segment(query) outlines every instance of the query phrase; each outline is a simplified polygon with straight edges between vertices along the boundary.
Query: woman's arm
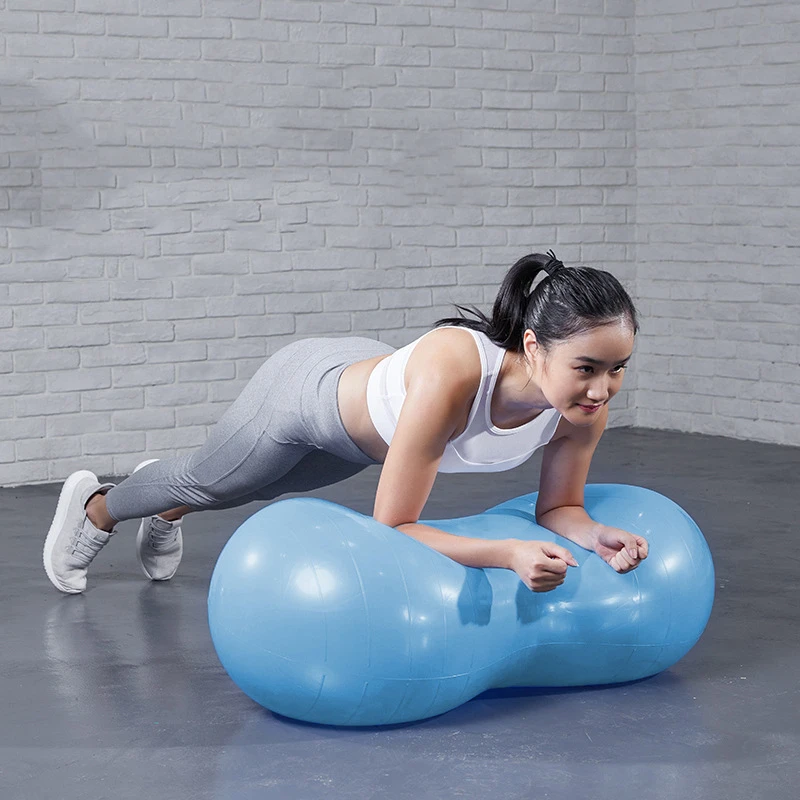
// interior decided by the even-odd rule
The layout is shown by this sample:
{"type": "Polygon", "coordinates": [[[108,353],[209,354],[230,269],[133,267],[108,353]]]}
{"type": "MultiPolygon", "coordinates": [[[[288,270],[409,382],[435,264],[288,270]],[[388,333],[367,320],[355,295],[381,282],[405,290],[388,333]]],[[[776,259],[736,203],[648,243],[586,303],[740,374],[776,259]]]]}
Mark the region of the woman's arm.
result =
{"type": "Polygon", "coordinates": [[[624,572],[635,567],[648,553],[647,541],[624,530],[606,526],[590,518],[583,505],[584,490],[592,457],[607,424],[608,410],[607,404],[599,413],[599,418],[589,427],[576,427],[562,418],[554,438],[545,446],[536,509],[537,523],[589,550],[595,551],[617,571],[624,572]]]}
{"type": "MultiPolygon", "coordinates": [[[[447,442],[465,415],[476,390],[475,379],[469,372],[454,366],[449,372],[427,376],[425,380],[413,381],[409,384],[396,429],[381,471],[373,513],[374,519],[399,530],[466,566],[481,567],[508,567],[510,562],[509,542],[458,536],[417,522],[432,489],[447,442]]],[[[440,363],[460,364],[458,359],[442,359],[440,363]]]]}
{"type": "MultiPolygon", "coordinates": [[[[568,564],[578,566],[570,552],[554,543],[521,541],[513,539],[494,540],[454,535],[417,521],[430,494],[447,442],[466,413],[476,391],[476,378],[466,373],[451,373],[427,376],[424,381],[410,383],[397,425],[381,473],[373,513],[376,520],[397,529],[465,566],[476,567],[500,567],[514,570],[531,590],[541,592],[550,590],[564,582],[568,564]]],[[[439,363],[459,363],[456,358],[439,363]]]]}

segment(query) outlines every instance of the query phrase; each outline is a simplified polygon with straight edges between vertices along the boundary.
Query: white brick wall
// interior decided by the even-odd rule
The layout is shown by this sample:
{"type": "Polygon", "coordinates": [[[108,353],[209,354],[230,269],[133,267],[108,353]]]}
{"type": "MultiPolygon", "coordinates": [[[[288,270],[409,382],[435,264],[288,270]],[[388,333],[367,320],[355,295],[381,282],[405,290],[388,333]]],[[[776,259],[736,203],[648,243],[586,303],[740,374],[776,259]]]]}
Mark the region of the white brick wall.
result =
{"type": "Polygon", "coordinates": [[[639,306],[645,319],[637,357],[636,423],[644,427],[667,428],[800,446],[800,185],[798,130],[800,123],[800,5],[794,0],[674,0],[667,4],[653,0],[636,2],[636,154],[637,158],[636,253],[639,306]]]}
{"type": "MultiPolygon", "coordinates": [[[[719,418],[735,417],[721,400],[741,397],[735,390],[713,398],[707,371],[688,379],[709,355],[696,351],[712,308],[734,308],[762,318],[736,316],[718,320],[739,327],[760,323],[745,364],[792,347],[775,339],[791,325],[789,297],[794,266],[781,198],[792,201],[791,185],[778,191],[756,182],[766,173],[791,179],[792,92],[782,96],[797,71],[770,47],[754,42],[764,116],[717,103],[698,115],[689,140],[718,115],[736,152],[752,159],[723,182],[695,163],[693,171],[665,167],[671,179],[697,175],[706,217],[686,205],[692,243],[705,235],[704,258],[670,257],[669,269],[692,265],[709,285],[734,294],[697,309],[692,296],[673,296],[648,248],[687,229],[672,190],[652,225],[646,215],[657,209],[647,182],[664,170],[643,160],[674,132],[658,102],[670,102],[674,111],[690,94],[669,84],[679,72],[647,43],[659,18],[677,18],[633,0],[418,0],[413,6],[387,0],[0,0],[0,486],[56,480],[85,465],[102,474],[126,474],[143,456],[166,457],[197,444],[265,357],[292,339],[313,335],[368,335],[401,346],[453,311],[452,302],[489,305],[506,270],[523,253],[552,246],[566,262],[606,266],[633,291],[638,282],[647,323],[638,344],[640,366],[616,400],[611,423],[682,426],[685,418],[709,418],[687,395],[706,395],[719,418]],[[771,281],[762,285],[736,260],[759,302],[712,270],[756,242],[716,242],[724,225],[741,235],[759,220],[779,237],[768,249],[771,281]],[[640,404],[649,392],[676,399],[667,420],[635,411],[630,389],[641,381],[640,404]],[[730,191],[737,200],[722,209],[759,215],[743,228],[739,218],[713,216],[720,202],[715,192],[730,191]],[[639,128],[635,114],[634,23],[641,27],[639,128]],[[645,198],[635,230],[637,134],[645,198]],[[777,170],[756,158],[784,158],[777,170]],[[656,378],[674,379],[662,394],[656,378]],[[729,181],[753,182],[746,192],[729,181]]],[[[756,29],[742,17],[757,11],[764,23],[792,3],[726,9],[724,1],[690,4],[685,17],[711,17],[724,28],[756,29]]],[[[766,415],[770,400],[790,399],[791,364],[760,364],[762,383],[787,388],[785,398],[745,396],[766,415]]],[[[736,428],[731,435],[785,441],[790,420],[776,421],[780,428],[736,428]]],[[[769,23],[797,43],[797,24],[787,17],[769,23]]],[[[714,54],[726,51],[725,40],[704,50],[715,76],[714,54]]]]}
{"type": "MultiPolygon", "coordinates": [[[[0,78],[0,213],[3,219],[0,424],[6,439],[0,451],[0,485],[55,480],[84,464],[101,473],[127,473],[144,454],[161,458],[202,442],[207,430],[267,356],[295,337],[366,334],[400,346],[421,333],[459,301],[488,306],[506,269],[524,252],[554,246],[566,261],[603,262],[633,286],[631,52],[632,6],[622,3],[604,11],[602,0],[569,3],[478,0],[397,5],[393,2],[138,0],[8,0],[0,3],[4,69],[0,78]]],[[[616,424],[634,421],[626,392],[616,404],[616,424]]]]}

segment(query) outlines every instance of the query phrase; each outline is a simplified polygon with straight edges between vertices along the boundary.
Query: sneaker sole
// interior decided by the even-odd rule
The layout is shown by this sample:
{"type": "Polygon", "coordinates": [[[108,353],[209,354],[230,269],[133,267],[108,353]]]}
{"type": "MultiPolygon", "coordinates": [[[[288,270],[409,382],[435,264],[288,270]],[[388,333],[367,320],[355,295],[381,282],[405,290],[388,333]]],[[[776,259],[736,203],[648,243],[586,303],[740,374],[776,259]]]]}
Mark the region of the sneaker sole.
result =
{"type": "Polygon", "coordinates": [[[86,478],[90,478],[97,481],[96,475],[88,470],[81,470],[69,476],[61,490],[55,514],[46,538],[43,553],[43,562],[46,573],[52,584],[60,591],[66,593],[80,593],[80,591],[64,586],[57,578],[51,564],[52,553],[59,533],[63,526],[70,497],[75,490],[78,483],[86,478]]]}
{"type": "MultiPolygon", "coordinates": [[[[146,569],[140,555],[140,548],[144,530],[144,520],[141,521],[136,538],[136,548],[135,546],[137,560],[144,575],[151,581],[160,580],[168,580],[175,575],[175,571],[171,575],[165,578],[157,579],[151,576],[146,569]]],[[[135,473],[140,469],[152,463],[159,461],[159,459],[149,459],[137,465],[133,472],[135,473]]]]}

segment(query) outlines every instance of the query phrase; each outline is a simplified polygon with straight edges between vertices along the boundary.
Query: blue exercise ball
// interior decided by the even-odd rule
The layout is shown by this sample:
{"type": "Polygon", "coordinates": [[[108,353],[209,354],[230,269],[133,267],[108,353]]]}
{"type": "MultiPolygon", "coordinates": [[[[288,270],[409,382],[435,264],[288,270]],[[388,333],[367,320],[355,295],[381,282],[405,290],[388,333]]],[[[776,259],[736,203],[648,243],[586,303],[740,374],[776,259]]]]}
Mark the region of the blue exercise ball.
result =
{"type": "Polygon", "coordinates": [[[446,712],[491,688],[575,686],[624,682],[651,676],[677,663],[697,642],[709,620],[714,596],[714,567],[707,543],[691,517],[669,498],[639,486],[596,484],[585,486],[585,509],[595,521],[642,535],[649,541],[649,556],[636,570],[621,575],[593,553],[535,524],[536,493],[520,496],[471,517],[424,522],[454,534],[493,539],[512,538],[556,542],[572,552],[580,567],[569,569],[565,583],[551,592],[533,593],[510,570],[467,568],[410,537],[367,516],[326,500],[296,497],[276,502],[244,521],[225,546],[213,571],[208,602],[210,633],[220,661],[234,682],[255,701],[276,713],[300,720],[335,725],[380,725],[414,721],[446,712]]]}

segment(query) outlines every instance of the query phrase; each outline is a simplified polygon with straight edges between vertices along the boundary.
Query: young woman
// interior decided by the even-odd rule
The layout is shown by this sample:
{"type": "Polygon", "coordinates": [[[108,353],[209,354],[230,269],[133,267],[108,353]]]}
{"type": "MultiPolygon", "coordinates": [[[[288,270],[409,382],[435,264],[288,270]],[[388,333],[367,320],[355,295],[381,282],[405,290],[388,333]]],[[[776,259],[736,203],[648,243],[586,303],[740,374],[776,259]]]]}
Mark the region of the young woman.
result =
{"type": "Polygon", "coordinates": [[[142,517],[136,540],[137,557],[147,578],[163,580],[173,577],[182,556],[181,518],[191,511],[226,508],[337,483],[373,464],[383,464],[373,512],[374,519],[398,529],[466,566],[511,568],[532,591],[547,592],[564,582],[568,566],[577,566],[569,550],[553,543],[509,539],[501,541],[460,537],[417,522],[439,472],[491,472],[512,469],[544,446],[536,516],[539,524],[600,555],[617,572],[628,572],[647,556],[648,544],[642,537],[594,522],[583,509],[583,491],[593,453],[607,423],[609,400],[619,391],[638,327],[637,313],[627,292],[609,272],[586,267],[566,268],[551,252],[524,256],[510,269],[499,290],[490,319],[474,308],[475,320],[462,317],[439,320],[431,331],[399,349],[362,337],[304,339],[285,346],[265,362],[211,432],[208,441],[192,455],[142,464],[119,485],[101,484],[89,470],[73,473],[65,482],[44,548],[44,564],[51,582],[64,593],[84,591],[88,565],[113,534],[116,522],[142,517]],[[530,292],[534,279],[542,269],[548,275],[530,292]]]}

